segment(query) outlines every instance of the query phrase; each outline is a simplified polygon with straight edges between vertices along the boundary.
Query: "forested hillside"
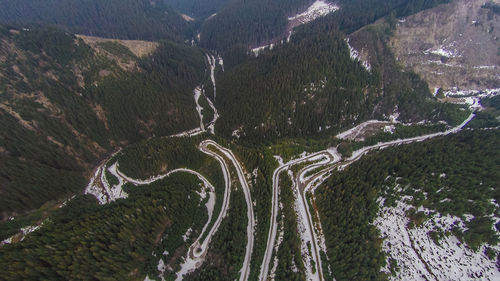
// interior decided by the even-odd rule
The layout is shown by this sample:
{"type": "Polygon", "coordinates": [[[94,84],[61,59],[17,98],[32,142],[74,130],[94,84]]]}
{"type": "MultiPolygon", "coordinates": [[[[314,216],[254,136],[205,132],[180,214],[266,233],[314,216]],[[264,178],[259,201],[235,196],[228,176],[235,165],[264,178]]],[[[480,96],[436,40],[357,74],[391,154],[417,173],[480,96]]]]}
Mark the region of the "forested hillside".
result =
{"type": "Polygon", "coordinates": [[[350,33],[368,24],[370,24],[381,18],[391,15],[395,17],[404,17],[435,6],[439,4],[450,2],[452,0],[389,0],[385,1],[375,0],[340,0],[339,3],[342,8],[323,21],[332,27],[337,27],[347,33],[350,33]]]}
{"type": "Polygon", "coordinates": [[[90,35],[124,39],[145,39],[150,40],[166,39],[183,40],[187,34],[190,39],[189,24],[174,10],[158,0],[46,0],[42,1],[30,0],[0,0],[0,23],[27,25],[35,23],[56,26],[64,28],[73,33],[80,33],[90,35]]]}
{"type": "MultiPolygon", "coordinates": [[[[64,208],[57,211],[49,220],[45,221],[41,229],[21,243],[2,246],[0,250],[0,260],[1,280],[18,280],[37,279],[58,280],[62,279],[81,280],[143,280],[147,272],[156,271],[157,258],[151,254],[155,248],[160,248],[159,255],[165,251],[174,253],[177,248],[185,245],[182,236],[190,226],[198,231],[202,221],[206,219],[206,211],[199,207],[200,199],[198,192],[199,182],[194,175],[178,174],[156,183],[142,187],[129,186],[128,192],[130,197],[105,206],[99,206],[93,196],[80,196],[73,200],[64,208]]],[[[171,262],[177,263],[175,256],[171,262]]]]}
{"type": "Polygon", "coordinates": [[[207,19],[201,28],[201,45],[207,48],[222,51],[228,50],[235,46],[240,45],[245,47],[250,46],[257,46],[265,43],[269,40],[282,35],[286,30],[288,22],[288,16],[293,15],[306,9],[313,1],[309,0],[280,0],[276,1],[256,0],[242,1],[244,0],[237,0],[232,2],[219,12],[212,18],[207,19]]]}
{"type": "Polygon", "coordinates": [[[270,139],[282,136],[308,136],[330,128],[335,130],[357,119],[364,119],[372,115],[371,109],[376,95],[375,86],[376,78],[359,64],[351,60],[347,46],[338,32],[331,32],[311,35],[305,33],[297,34],[292,42],[274,51],[263,54],[223,73],[218,83],[218,96],[217,103],[222,113],[217,129],[225,136],[231,136],[236,129],[235,134],[255,140],[270,139]]]}
{"type": "MultiPolygon", "coordinates": [[[[236,0],[227,5],[212,18],[207,19],[201,27],[201,43],[204,47],[221,51],[228,51],[237,46],[258,46],[267,44],[272,39],[284,37],[288,24],[288,17],[295,15],[303,11],[314,1],[310,0],[283,0],[275,1],[253,0],[246,1],[236,0]]],[[[341,7],[338,11],[318,20],[323,30],[339,29],[346,33],[350,33],[381,18],[391,15],[401,17],[413,14],[419,11],[433,7],[441,3],[449,2],[449,0],[392,0],[388,1],[370,0],[343,0],[331,2],[341,7]]]]}
{"type": "Polygon", "coordinates": [[[222,8],[234,0],[164,0],[168,5],[180,12],[196,19],[203,20],[208,17],[218,12],[222,8]]]}
{"type": "Polygon", "coordinates": [[[0,213],[30,210],[38,207],[47,201],[63,197],[79,191],[85,186],[86,177],[93,166],[110,152],[128,143],[137,141],[154,135],[168,135],[196,126],[197,122],[192,90],[203,81],[205,65],[202,53],[198,50],[168,42],[160,45],[152,56],[140,58],[127,51],[121,56],[113,55],[113,50],[126,48],[119,44],[105,45],[98,54],[81,40],[61,31],[48,28],[37,28],[21,30],[0,26],[0,117],[3,128],[0,139],[1,164],[0,179],[1,184],[0,213]]]}
{"type": "Polygon", "coordinates": [[[223,135],[237,137],[250,142],[275,139],[281,137],[318,137],[338,132],[342,128],[347,127],[371,118],[383,118],[396,113],[403,122],[417,122],[423,120],[444,120],[451,124],[456,121],[452,118],[457,109],[454,105],[440,103],[430,94],[427,84],[414,73],[405,72],[399,68],[392,53],[386,45],[386,41],[391,31],[388,25],[375,26],[356,38],[377,50],[374,54],[370,69],[365,68],[360,61],[351,57],[350,51],[341,32],[323,30],[321,24],[313,24],[297,31],[293,36],[291,42],[262,53],[256,58],[248,58],[233,68],[229,66],[218,78],[218,98],[216,102],[222,113],[217,128],[223,135]]]}
{"type": "MultiPolygon", "coordinates": [[[[0,0],[0,245],[0,280],[261,280],[466,280],[497,275],[500,264],[500,188],[500,132],[500,98],[496,89],[463,96],[446,96],[442,90],[432,94],[425,79],[403,66],[390,48],[404,17],[452,0],[351,0],[325,1],[303,0],[0,0]]],[[[484,5],[496,17],[494,6],[484,5]]]]}
{"type": "MultiPolygon", "coordinates": [[[[453,233],[473,249],[484,243],[495,245],[499,242],[498,232],[500,228],[491,217],[498,215],[498,208],[493,204],[500,200],[498,167],[500,135],[498,131],[477,131],[466,131],[466,132],[425,142],[385,149],[367,156],[342,171],[336,172],[317,190],[316,196],[327,247],[329,263],[336,280],[383,280],[384,276],[379,270],[386,260],[382,252],[380,234],[372,223],[377,216],[378,204],[377,200],[380,196],[385,199],[385,206],[393,205],[404,196],[410,196],[412,205],[417,209],[422,206],[444,215],[450,214],[463,219],[471,213],[474,218],[466,223],[467,230],[462,232],[457,229],[453,233]]],[[[426,215],[422,212],[408,212],[412,222],[420,225],[431,218],[433,214],[426,215]]],[[[451,235],[451,233],[439,233],[439,235],[451,235]]]]}

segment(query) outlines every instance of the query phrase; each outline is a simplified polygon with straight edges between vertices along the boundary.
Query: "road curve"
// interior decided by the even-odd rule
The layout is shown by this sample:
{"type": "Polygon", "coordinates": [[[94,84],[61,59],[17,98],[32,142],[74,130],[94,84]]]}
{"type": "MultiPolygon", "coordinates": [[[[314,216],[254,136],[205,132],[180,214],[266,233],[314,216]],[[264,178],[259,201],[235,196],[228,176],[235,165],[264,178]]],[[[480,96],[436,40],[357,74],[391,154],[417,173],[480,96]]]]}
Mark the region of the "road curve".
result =
{"type": "MultiPolygon", "coordinates": [[[[319,263],[315,263],[318,264],[319,280],[322,280],[321,263],[321,259],[319,254],[318,239],[316,231],[315,232],[312,217],[305,196],[307,192],[311,192],[311,199],[314,200],[314,190],[326,179],[324,176],[331,171],[340,167],[345,167],[360,159],[364,155],[370,151],[397,145],[423,141],[435,137],[447,135],[461,131],[475,116],[473,111],[468,118],[463,121],[460,125],[445,131],[416,137],[386,142],[363,148],[357,151],[353,152],[353,155],[341,163],[340,155],[331,154],[338,159],[333,161],[333,165],[329,165],[324,169],[316,173],[305,181],[301,183],[300,180],[300,172],[296,181],[302,189],[301,195],[299,199],[304,202],[306,209],[307,217],[313,239],[312,247],[316,250],[315,255],[319,263]]],[[[308,166],[301,171],[307,172],[308,166]]],[[[322,222],[318,221],[319,228],[322,222]]]]}
{"type": "Polygon", "coordinates": [[[314,169],[323,165],[330,163],[332,159],[326,150],[320,152],[314,153],[298,159],[292,160],[279,166],[273,173],[273,180],[272,187],[273,185],[272,201],[270,225],[268,235],[266,249],[264,255],[263,261],[260,268],[259,280],[263,281],[267,280],[269,272],[269,267],[276,239],[277,231],[277,222],[279,199],[279,177],[282,172],[288,170],[292,166],[307,161],[320,160],[322,157],[327,159],[308,166],[302,170],[305,174],[310,169],[314,169]]]}
{"type": "MultiPolygon", "coordinates": [[[[225,187],[224,197],[222,207],[217,219],[203,241],[200,241],[212,219],[212,214],[209,210],[209,217],[200,234],[193,244],[189,247],[187,255],[184,261],[181,265],[181,270],[177,274],[176,280],[182,280],[184,275],[193,271],[202,264],[207,253],[208,247],[212,238],[217,231],[224,217],[226,216],[229,205],[229,201],[231,189],[231,183],[229,169],[224,158],[212,151],[202,142],[199,147],[202,152],[216,159],[221,166],[224,175],[225,187]]],[[[181,172],[186,172],[197,176],[211,191],[211,197],[208,201],[213,200],[215,203],[215,188],[204,176],[197,172],[186,168],[181,168],[170,171],[165,174],[156,176],[146,180],[134,179],[127,176],[116,168],[117,175],[124,181],[132,183],[136,185],[146,185],[162,179],[169,176],[174,173],[181,172]]]]}
{"type": "Polygon", "coordinates": [[[248,220],[247,231],[247,243],[245,255],[243,265],[240,271],[240,281],[247,281],[250,273],[250,265],[253,248],[254,239],[255,221],[253,207],[253,202],[252,204],[250,189],[241,165],[237,160],[235,156],[232,151],[219,145],[219,144],[214,141],[210,140],[206,140],[202,142],[205,145],[211,145],[218,149],[222,153],[232,162],[236,170],[238,178],[242,187],[247,205],[247,216],[248,220]]]}
{"type": "Polygon", "coordinates": [[[260,281],[266,281],[268,276],[269,266],[275,242],[277,230],[277,218],[279,199],[278,200],[279,188],[279,174],[294,165],[308,160],[324,153],[327,153],[334,157],[327,163],[315,163],[304,168],[297,174],[294,184],[298,185],[299,194],[299,203],[306,211],[307,226],[312,237],[312,246],[315,252],[313,257],[318,268],[318,280],[322,280],[321,261],[319,251],[317,233],[315,232],[311,214],[306,199],[306,193],[310,192],[313,197],[316,188],[326,179],[325,176],[331,171],[340,167],[345,167],[358,160],[365,154],[370,151],[396,145],[422,141],[432,138],[458,132],[462,129],[474,118],[475,114],[471,112],[470,116],[459,125],[446,131],[406,139],[402,139],[378,144],[360,149],[354,152],[351,157],[340,163],[341,157],[336,150],[329,150],[321,151],[305,157],[291,161],[278,167],[273,174],[273,187],[272,202],[270,226],[265,254],[261,268],[259,278],[260,281]],[[327,167],[319,171],[308,177],[304,176],[309,172],[323,166],[327,167]]]}
{"type": "Polygon", "coordinates": [[[202,232],[197,240],[189,247],[188,253],[181,267],[181,270],[177,274],[176,281],[182,280],[183,276],[193,271],[200,266],[201,266],[208,251],[208,247],[212,238],[217,231],[223,219],[226,215],[229,207],[231,188],[230,172],[225,159],[216,153],[210,150],[205,142],[201,142],[199,146],[200,151],[216,159],[219,163],[223,172],[225,184],[225,189],[223,202],[221,210],[217,219],[208,233],[204,240],[200,244],[200,240],[203,234],[202,232]]]}

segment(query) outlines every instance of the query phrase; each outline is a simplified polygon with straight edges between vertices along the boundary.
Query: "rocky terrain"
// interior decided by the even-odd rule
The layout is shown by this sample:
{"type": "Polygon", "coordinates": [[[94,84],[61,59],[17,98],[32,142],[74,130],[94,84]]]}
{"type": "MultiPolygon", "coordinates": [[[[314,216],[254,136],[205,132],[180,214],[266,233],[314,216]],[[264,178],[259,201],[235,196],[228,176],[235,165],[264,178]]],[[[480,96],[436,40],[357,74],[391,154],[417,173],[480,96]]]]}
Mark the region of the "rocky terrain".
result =
{"type": "MultiPolygon", "coordinates": [[[[437,88],[450,89],[457,88],[461,90],[478,90],[496,88],[500,87],[500,38],[500,16],[491,9],[484,6],[487,1],[483,0],[455,0],[449,3],[397,20],[394,36],[391,37],[389,45],[401,65],[414,71],[428,82],[431,92],[437,88]]],[[[500,1],[495,0],[490,3],[498,5],[500,1]]]]}

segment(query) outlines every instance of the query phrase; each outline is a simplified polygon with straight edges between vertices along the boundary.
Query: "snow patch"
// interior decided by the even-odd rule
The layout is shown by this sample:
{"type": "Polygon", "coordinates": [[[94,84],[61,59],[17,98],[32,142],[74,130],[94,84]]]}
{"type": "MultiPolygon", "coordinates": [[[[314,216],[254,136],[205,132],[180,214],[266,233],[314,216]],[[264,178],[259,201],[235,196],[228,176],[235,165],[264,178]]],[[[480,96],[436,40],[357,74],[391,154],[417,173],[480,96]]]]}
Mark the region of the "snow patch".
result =
{"type": "Polygon", "coordinates": [[[442,45],[437,48],[433,48],[423,51],[424,54],[427,55],[431,54],[443,57],[449,58],[453,58],[462,57],[462,56],[459,52],[456,47],[456,42],[452,42],[444,46],[442,45]]]}
{"type": "Polygon", "coordinates": [[[186,233],[182,236],[185,243],[187,240],[188,240],[192,232],[192,228],[188,228],[190,229],[187,229],[186,233]]]}
{"type": "Polygon", "coordinates": [[[371,66],[369,62],[370,61],[365,61],[361,58],[360,53],[351,46],[349,42],[349,41],[348,37],[345,41],[347,43],[349,50],[351,59],[355,61],[356,61],[360,62],[363,67],[368,71],[370,72],[371,70],[371,66]]]}
{"type": "MultiPolygon", "coordinates": [[[[363,133],[365,128],[371,125],[378,124],[387,124],[391,123],[387,121],[373,120],[369,120],[357,125],[357,126],[336,135],[336,138],[346,140],[353,140],[358,139],[359,135],[363,133]]],[[[362,141],[365,138],[361,138],[362,141]]]]}
{"type": "Polygon", "coordinates": [[[267,49],[272,50],[274,48],[275,44],[271,44],[273,43],[266,45],[265,45],[258,47],[252,49],[253,54],[257,57],[261,52],[267,49]]]}
{"type": "MultiPolygon", "coordinates": [[[[444,216],[425,209],[433,216],[420,226],[409,229],[407,224],[411,221],[406,217],[406,211],[415,208],[405,203],[403,198],[395,207],[382,207],[379,211],[379,217],[373,222],[381,233],[384,240],[382,248],[387,254],[388,259],[395,260],[399,269],[395,277],[390,277],[391,280],[470,280],[480,278],[484,280],[500,280],[500,273],[496,267],[495,261],[491,261],[484,253],[484,245],[476,253],[462,243],[453,235],[446,236],[440,239],[437,245],[428,233],[435,231],[449,231],[454,227],[465,229],[464,223],[460,218],[449,215],[444,216]]],[[[381,270],[390,274],[388,265],[381,270]]],[[[384,203],[383,199],[378,202],[384,203]]]]}
{"type": "Polygon", "coordinates": [[[180,14],[182,18],[186,21],[190,22],[195,21],[195,19],[189,16],[184,14],[180,14]]]}
{"type": "Polygon", "coordinates": [[[339,7],[333,4],[327,2],[323,0],[317,0],[304,12],[288,18],[289,21],[297,21],[303,24],[310,22],[316,19],[327,15],[330,13],[337,11],[339,7]]]}
{"type": "Polygon", "coordinates": [[[205,130],[203,122],[203,115],[202,113],[203,107],[201,107],[199,103],[199,99],[201,95],[202,91],[200,87],[196,87],[194,91],[194,98],[196,105],[196,110],[198,113],[200,121],[200,128],[203,132],[205,130]]]}

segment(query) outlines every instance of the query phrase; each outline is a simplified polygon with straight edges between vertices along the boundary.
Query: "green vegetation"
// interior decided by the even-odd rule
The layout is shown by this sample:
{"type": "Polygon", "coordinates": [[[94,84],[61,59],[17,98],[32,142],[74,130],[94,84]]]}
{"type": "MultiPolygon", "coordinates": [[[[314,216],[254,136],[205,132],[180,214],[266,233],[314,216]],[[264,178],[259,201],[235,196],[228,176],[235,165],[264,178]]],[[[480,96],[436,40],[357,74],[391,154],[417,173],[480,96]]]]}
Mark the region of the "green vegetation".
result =
{"type": "Polygon", "coordinates": [[[254,244],[251,261],[249,280],[254,280],[258,279],[261,264],[267,244],[267,237],[269,229],[270,216],[271,212],[272,186],[272,175],[274,170],[278,165],[270,152],[264,149],[254,149],[238,146],[231,146],[231,150],[235,153],[236,157],[242,162],[247,173],[253,173],[250,183],[250,187],[252,199],[256,204],[254,208],[254,213],[257,223],[255,231],[254,244]]]}
{"type": "Polygon", "coordinates": [[[216,129],[224,136],[230,137],[233,131],[243,126],[240,139],[248,143],[260,143],[285,137],[313,137],[336,130],[353,122],[349,116],[360,115],[360,119],[368,117],[368,111],[364,110],[373,103],[373,82],[375,78],[358,63],[351,60],[347,46],[338,32],[332,32],[310,35],[306,32],[296,34],[292,43],[286,44],[272,52],[264,53],[259,56],[224,72],[218,80],[217,89],[217,106],[221,113],[216,129]]]}
{"type": "Polygon", "coordinates": [[[319,20],[316,24],[323,25],[327,28],[338,28],[347,33],[351,33],[362,27],[375,22],[376,20],[387,17],[392,17],[396,18],[408,16],[433,7],[439,4],[451,2],[448,0],[389,0],[381,2],[380,0],[341,0],[337,2],[341,8],[340,10],[325,18],[319,20]]]}
{"type": "Polygon", "coordinates": [[[112,187],[119,184],[119,180],[112,174],[111,173],[107,168],[105,171],[105,176],[106,180],[109,184],[112,187]]]}
{"type": "MultiPolygon", "coordinates": [[[[288,17],[303,11],[314,1],[308,0],[282,0],[276,1],[252,0],[250,1],[230,1],[218,11],[216,16],[204,22],[201,28],[201,44],[205,47],[225,52],[232,52],[233,48],[264,45],[273,39],[284,37],[288,22],[288,17]]],[[[449,0],[394,0],[384,1],[382,6],[379,0],[342,0],[335,3],[342,8],[310,25],[318,25],[323,33],[339,29],[344,32],[350,33],[381,18],[387,17],[392,14],[396,17],[407,16],[449,1],[449,0]]],[[[218,0],[214,6],[221,7],[218,0]]],[[[185,5],[190,5],[192,1],[186,1],[185,5]]],[[[179,0],[169,0],[175,3],[179,0]]]]}
{"type": "Polygon", "coordinates": [[[17,234],[21,228],[33,225],[41,220],[42,216],[41,212],[37,210],[37,211],[18,217],[13,220],[9,220],[1,224],[0,225],[0,241],[2,241],[17,234]]]}
{"type": "Polygon", "coordinates": [[[247,209],[244,195],[240,186],[238,189],[231,192],[231,198],[227,216],[222,222],[215,236],[212,238],[211,245],[204,263],[199,269],[185,277],[184,280],[192,281],[197,280],[201,281],[208,280],[212,280],[216,281],[223,280],[233,280],[238,279],[240,270],[243,263],[247,240],[246,230],[248,221],[246,214],[247,209]]]}
{"type": "Polygon", "coordinates": [[[180,41],[189,33],[189,24],[182,19],[180,15],[161,1],[138,0],[107,0],[103,1],[95,0],[80,1],[76,0],[48,0],[43,2],[32,0],[1,0],[0,22],[4,23],[24,25],[35,23],[62,27],[73,33],[78,33],[112,38],[157,40],[158,39],[174,39],[180,41]]]}
{"type": "MultiPolygon", "coordinates": [[[[411,204],[417,208],[421,205],[444,215],[449,214],[464,218],[464,214],[472,214],[475,218],[466,224],[468,230],[463,233],[454,233],[471,247],[475,249],[483,243],[495,245],[499,241],[493,230],[493,223],[489,216],[493,213],[498,214],[498,210],[491,204],[490,199],[500,200],[500,193],[497,184],[500,179],[498,160],[499,156],[500,134],[497,130],[491,131],[465,131],[458,134],[442,137],[424,142],[388,148],[376,153],[370,153],[341,172],[336,172],[318,189],[316,194],[318,207],[325,236],[329,259],[333,274],[337,280],[367,279],[383,279],[379,272],[380,266],[384,264],[385,259],[380,250],[380,240],[375,226],[370,224],[376,217],[378,206],[376,200],[380,195],[386,198],[385,204],[390,206],[403,194],[414,196],[411,204]],[[400,196],[392,189],[398,184],[404,189],[400,196]],[[441,201],[447,197],[450,201],[441,201]]],[[[415,224],[424,219],[420,214],[415,213],[411,216],[415,224]]]]}
{"type": "Polygon", "coordinates": [[[436,98],[430,94],[428,84],[415,73],[403,69],[399,66],[388,44],[391,34],[391,28],[387,21],[367,26],[354,33],[350,38],[350,43],[354,46],[363,46],[370,55],[370,62],[372,69],[372,73],[378,77],[378,82],[379,88],[383,90],[377,102],[376,106],[385,110],[380,113],[390,116],[396,110],[399,114],[399,120],[408,123],[414,123],[423,120],[435,121],[442,120],[453,126],[462,122],[465,118],[457,105],[438,102],[436,98]]]}
{"type": "Polygon", "coordinates": [[[282,173],[280,176],[280,201],[283,205],[283,207],[278,215],[279,230],[283,226],[283,239],[276,254],[278,258],[278,265],[276,271],[276,280],[295,280],[293,281],[305,280],[305,270],[301,253],[301,242],[298,230],[297,221],[297,216],[294,207],[295,202],[292,187],[292,182],[288,174],[282,173]],[[295,268],[298,272],[294,272],[295,268]]]}
{"type": "Polygon", "coordinates": [[[206,219],[206,211],[198,206],[201,202],[196,192],[199,188],[198,180],[195,176],[184,174],[177,174],[151,185],[127,189],[130,197],[102,206],[97,205],[95,199],[89,196],[78,196],[65,207],[57,211],[38,231],[27,236],[24,242],[0,247],[0,269],[2,273],[2,279],[8,280],[49,279],[71,279],[76,280],[103,279],[138,280],[155,267],[151,253],[156,245],[166,246],[166,250],[172,253],[178,245],[173,241],[169,242],[162,241],[162,237],[180,237],[188,227],[206,219]]]}
{"type": "Polygon", "coordinates": [[[409,138],[440,132],[444,132],[447,127],[443,124],[419,124],[413,125],[395,124],[395,129],[391,132],[380,132],[372,136],[367,137],[364,141],[352,143],[348,143],[352,146],[352,150],[356,150],[366,146],[374,145],[380,142],[386,142],[394,140],[401,139],[409,138]]]}
{"type": "Polygon", "coordinates": [[[499,121],[500,113],[500,97],[499,95],[489,98],[485,98],[481,99],[481,104],[485,109],[477,112],[476,111],[476,116],[468,125],[468,127],[473,128],[489,128],[496,127],[500,126],[500,119],[499,121]]]}
{"type": "MultiPolygon", "coordinates": [[[[199,150],[198,146],[203,138],[199,137],[193,138],[155,138],[132,145],[123,150],[118,159],[119,167],[120,171],[130,177],[138,179],[144,179],[166,173],[178,168],[187,168],[198,172],[204,176],[215,188],[216,198],[223,198],[225,187],[224,179],[220,164],[214,159],[199,150]]],[[[214,210],[214,214],[218,214],[222,207],[222,200],[216,200],[214,210]]],[[[208,227],[209,230],[218,216],[214,215],[208,227]]]]}
{"type": "MultiPolygon", "coordinates": [[[[205,62],[201,50],[169,42],[163,42],[154,54],[136,61],[142,71],[127,72],[108,59],[95,53],[91,48],[73,36],[54,28],[36,28],[17,30],[2,25],[0,35],[0,52],[4,54],[0,69],[0,122],[3,126],[0,135],[0,182],[2,189],[0,200],[0,213],[4,216],[12,212],[22,212],[38,208],[46,202],[58,198],[68,197],[81,191],[86,184],[87,173],[103,158],[121,146],[154,136],[168,135],[196,127],[198,123],[191,91],[204,79],[205,62]]],[[[122,48],[112,44],[106,48],[121,53],[122,48]]]]}
{"type": "Polygon", "coordinates": [[[226,51],[237,45],[245,46],[257,46],[263,44],[269,40],[281,36],[286,30],[288,22],[288,16],[304,10],[313,1],[307,0],[280,0],[276,1],[258,0],[250,1],[230,1],[229,4],[219,11],[216,16],[204,22],[201,28],[201,42],[202,46],[210,49],[215,49],[221,51],[226,51]]]}
{"type": "Polygon", "coordinates": [[[101,42],[97,44],[99,46],[111,54],[128,60],[136,58],[136,57],[130,50],[130,49],[121,44],[117,42],[109,41],[105,41],[107,42],[101,42]]]}

